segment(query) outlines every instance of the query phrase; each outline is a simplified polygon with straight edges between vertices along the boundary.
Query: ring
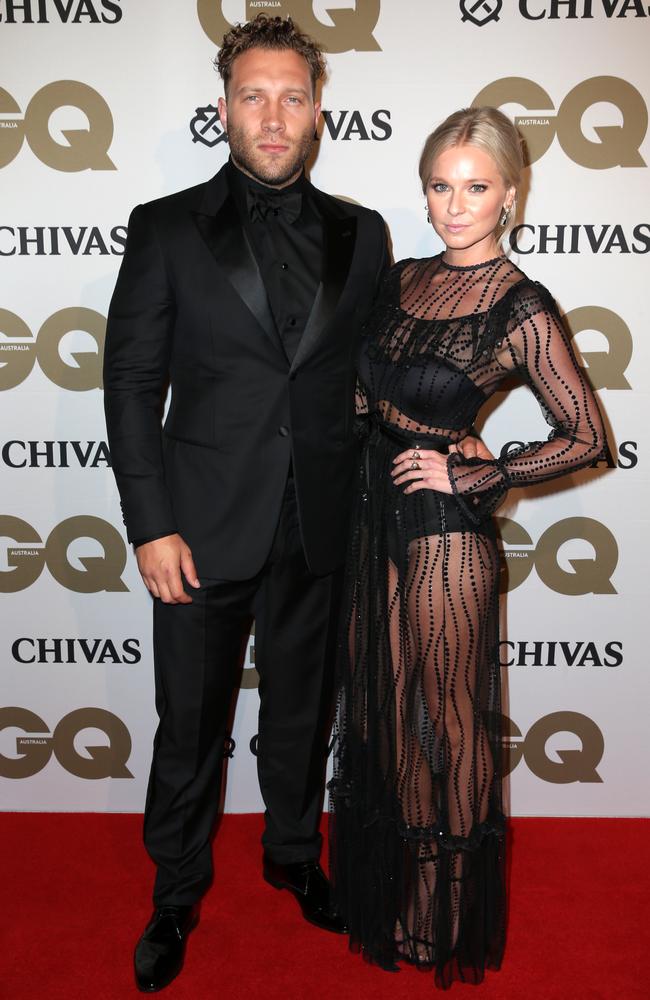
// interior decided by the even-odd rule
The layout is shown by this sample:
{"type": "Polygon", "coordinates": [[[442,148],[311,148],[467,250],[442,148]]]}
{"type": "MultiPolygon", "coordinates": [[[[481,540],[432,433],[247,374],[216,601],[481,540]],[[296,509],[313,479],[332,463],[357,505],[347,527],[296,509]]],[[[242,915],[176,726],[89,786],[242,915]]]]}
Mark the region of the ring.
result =
{"type": "Polygon", "coordinates": [[[418,451],[414,451],[412,454],[412,460],[419,460],[421,456],[420,455],[418,451]]]}
{"type": "Polygon", "coordinates": [[[418,462],[414,461],[411,464],[410,469],[413,470],[419,470],[420,466],[418,462]]]}

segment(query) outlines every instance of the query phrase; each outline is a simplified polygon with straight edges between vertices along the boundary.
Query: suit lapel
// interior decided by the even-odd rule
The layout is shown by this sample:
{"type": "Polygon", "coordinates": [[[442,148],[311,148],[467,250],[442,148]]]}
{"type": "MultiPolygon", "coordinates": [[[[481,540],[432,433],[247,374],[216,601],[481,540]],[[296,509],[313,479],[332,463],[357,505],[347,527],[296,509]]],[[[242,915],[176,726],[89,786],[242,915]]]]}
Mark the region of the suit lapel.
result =
{"type": "Polygon", "coordinates": [[[260,271],[238,215],[234,201],[227,188],[227,183],[222,171],[207,184],[200,210],[192,213],[195,223],[202,238],[221,269],[242,300],[276,346],[280,343],[279,338],[260,271]]]}
{"type": "MultiPolygon", "coordinates": [[[[205,187],[199,210],[192,212],[197,229],[213,257],[241,299],[275,345],[284,352],[270,306],[260,271],[228,187],[224,168],[205,187]]],[[[311,354],[326,328],[333,318],[347,281],[356,244],[357,218],[347,214],[330,198],[310,185],[311,194],[323,220],[323,257],[322,276],[307,323],[291,367],[292,372],[311,354]]]]}
{"type": "Polygon", "coordinates": [[[311,312],[291,366],[292,373],[309,356],[334,315],[346,284],[356,243],[357,219],[353,216],[339,214],[333,208],[334,203],[315,188],[310,189],[323,219],[323,259],[322,278],[317,290],[311,312]]]}

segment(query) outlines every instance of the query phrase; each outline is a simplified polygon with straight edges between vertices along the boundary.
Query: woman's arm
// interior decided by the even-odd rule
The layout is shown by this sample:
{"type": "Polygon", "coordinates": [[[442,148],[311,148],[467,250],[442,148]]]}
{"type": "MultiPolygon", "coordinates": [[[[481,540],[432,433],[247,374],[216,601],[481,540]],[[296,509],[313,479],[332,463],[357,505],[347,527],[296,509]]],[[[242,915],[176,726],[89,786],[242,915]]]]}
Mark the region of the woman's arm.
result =
{"type": "MultiPolygon", "coordinates": [[[[504,335],[498,342],[498,359],[505,372],[516,371],[527,381],[535,395],[552,430],[547,440],[531,442],[511,452],[504,458],[486,460],[479,458],[467,459],[456,452],[446,458],[447,483],[428,486],[456,494],[474,520],[482,520],[493,511],[511,486],[527,486],[546,481],[590,464],[599,456],[606,444],[603,423],[593,392],[577,361],[555,305],[549,293],[540,286],[527,282],[513,297],[513,305],[504,335]]],[[[427,487],[426,483],[415,480],[415,469],[408,492],[427,487]]]]}

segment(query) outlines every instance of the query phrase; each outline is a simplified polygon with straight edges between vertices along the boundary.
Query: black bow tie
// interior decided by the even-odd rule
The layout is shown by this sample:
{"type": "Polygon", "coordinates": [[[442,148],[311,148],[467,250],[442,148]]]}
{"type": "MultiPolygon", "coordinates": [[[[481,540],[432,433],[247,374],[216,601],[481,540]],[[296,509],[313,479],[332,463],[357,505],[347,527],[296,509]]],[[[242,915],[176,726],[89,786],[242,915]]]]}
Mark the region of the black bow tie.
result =
{"type": "Polygon", "coordinates": [[[257,189],[249,188],[247,190],[247,201],[251,222],[265,222],[269,218],[281,218],[288,223],[292,223],[297,220],[300,215],[302,206],[302,193],[298,191],[269,191],[268,194],[257,189]]]}

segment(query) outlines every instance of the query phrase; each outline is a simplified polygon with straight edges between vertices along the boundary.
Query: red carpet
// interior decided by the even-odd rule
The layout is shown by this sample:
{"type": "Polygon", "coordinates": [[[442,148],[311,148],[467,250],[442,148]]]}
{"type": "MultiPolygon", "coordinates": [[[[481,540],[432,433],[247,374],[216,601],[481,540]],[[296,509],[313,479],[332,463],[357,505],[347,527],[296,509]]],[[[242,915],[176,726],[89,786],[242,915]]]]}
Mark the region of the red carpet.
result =
{"type": "MultiPolygon", "coordinates": [[[[513,820],[509,937],[504,966],[477,988],[455,984],[447,995],[434,990],[432,977],[410,968],[389,975],[348,952],[346,940],[304,924],[294,899],[267,886],[260,878],[260,816],[225,816],[215,845],[216,881],[203,906],[201,923],[190,939],[185,971],[162,995],[169,1000],[412,1000],[428,997],[472,997],[476,1000],[633,1000],[650,998],[648,955],[650,948],[650,820],[513,820]]],[[[3,847],[2,912],[0,919],[0,996],[13,1000],[108,1000],[139,995],[132,982],[131,955],[134,942],[149,916],[152,869],[140,843],[140,816],[0,814],[3,847]]]]}

